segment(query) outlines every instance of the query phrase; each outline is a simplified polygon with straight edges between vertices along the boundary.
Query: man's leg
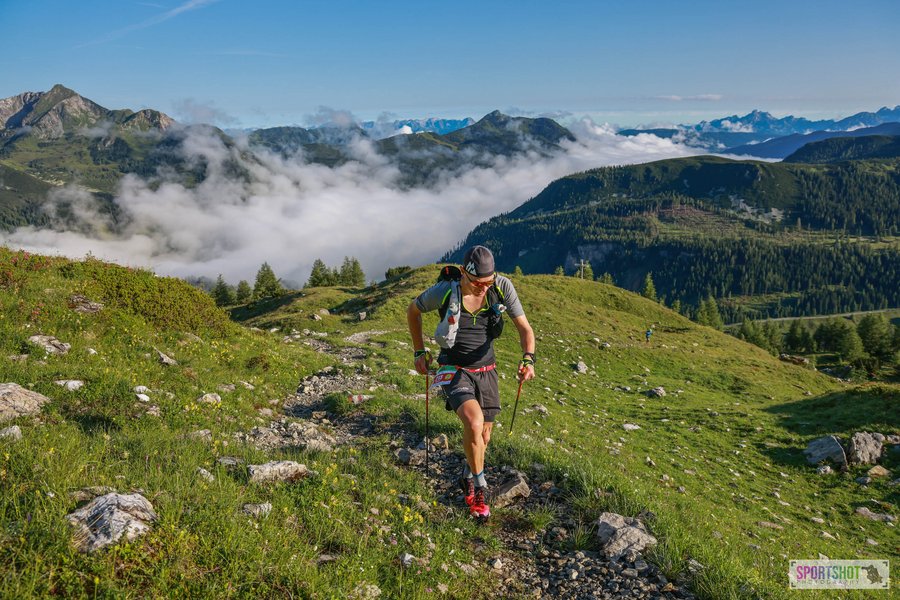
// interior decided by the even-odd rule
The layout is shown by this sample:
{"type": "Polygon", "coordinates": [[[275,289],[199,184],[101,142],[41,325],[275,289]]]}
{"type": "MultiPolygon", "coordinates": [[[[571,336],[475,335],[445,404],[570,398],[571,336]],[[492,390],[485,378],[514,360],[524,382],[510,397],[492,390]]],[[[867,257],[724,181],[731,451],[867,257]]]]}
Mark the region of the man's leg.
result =
{"type": "Polygon", "coordinates": [[[463,446],[470,469],[474,475],[483,472],[485,447],[484,434],[484,422],[482,410],[477,401],[472,398],[463,402],[456,411],[463,425],[463,446]]]}
{"type": "Polygon", "coordinates": [[[494,423],[492,422],[484,422],[482,432],[482,438],[484,443],[485,451],[486,452],[487,447],[489,443],[491,436],[492,430],[494,423]]]}

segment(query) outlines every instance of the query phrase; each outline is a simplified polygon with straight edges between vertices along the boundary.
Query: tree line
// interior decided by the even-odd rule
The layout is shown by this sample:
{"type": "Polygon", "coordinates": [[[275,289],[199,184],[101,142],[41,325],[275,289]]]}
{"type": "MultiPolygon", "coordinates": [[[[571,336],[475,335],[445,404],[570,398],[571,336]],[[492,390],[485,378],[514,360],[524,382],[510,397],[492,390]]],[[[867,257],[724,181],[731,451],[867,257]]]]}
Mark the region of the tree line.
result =
{"type": "MultiPolygon", "coordinates": [[[[246,280],[242,280],[235,286],[230,285],[224,278],[222,274],[218,275],[216,282],[210,293],[218,306],[229,306],[278,297],[285,294],[288,290],[274,272],[268,263],[264,262],[258,271],[252,288],[246,280]]],[[[365,284],[365,274],[357,257],[345,257],[340,268],[334,267],[329,268],[321,259],[315,259],[306,287],[314,287],[342,285],[362,288],[365,284]]]]}

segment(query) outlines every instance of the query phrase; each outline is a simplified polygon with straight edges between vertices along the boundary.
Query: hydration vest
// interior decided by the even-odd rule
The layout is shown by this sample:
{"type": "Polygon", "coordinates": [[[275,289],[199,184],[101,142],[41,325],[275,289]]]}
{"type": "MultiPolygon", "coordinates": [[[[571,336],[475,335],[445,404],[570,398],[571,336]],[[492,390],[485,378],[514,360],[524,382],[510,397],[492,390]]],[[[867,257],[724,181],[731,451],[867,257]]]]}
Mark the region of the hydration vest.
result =
{"type": "MultiPolygon", "coordinates": [[[[462,273],[457,266],[445,266],[440,271],[437,281],[450,281],[450,288],[445,295],[439,309],[440,321],[435,332],[435,339],[439,346],[448,349],[453,347],[459,325],[459,316],[462,309],[462,294],[460,284],[462,273]]],[[[502,313],[507,309],[502,303],[503,295],[496,282],[487,290],[487,298],[488,306],[486,318],[488,319],[487,331],[490,339],[496,339],[501,335],[504,324],[502,313]]]]}

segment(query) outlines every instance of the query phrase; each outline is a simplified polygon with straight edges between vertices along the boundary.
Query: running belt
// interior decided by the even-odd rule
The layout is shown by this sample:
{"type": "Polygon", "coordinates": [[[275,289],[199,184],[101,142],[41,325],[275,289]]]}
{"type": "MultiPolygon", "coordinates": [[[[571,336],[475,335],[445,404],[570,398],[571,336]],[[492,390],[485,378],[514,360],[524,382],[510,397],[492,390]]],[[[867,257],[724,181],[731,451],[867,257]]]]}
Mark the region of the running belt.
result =
{"type": "Polygon", "coordinates": [[[469,368],[457,366],[458,369],[462,369],[468,372],[473,373],[479,373],[491,371],[496,368],[496,364],[492,364],[477,368],[469,368]]]}

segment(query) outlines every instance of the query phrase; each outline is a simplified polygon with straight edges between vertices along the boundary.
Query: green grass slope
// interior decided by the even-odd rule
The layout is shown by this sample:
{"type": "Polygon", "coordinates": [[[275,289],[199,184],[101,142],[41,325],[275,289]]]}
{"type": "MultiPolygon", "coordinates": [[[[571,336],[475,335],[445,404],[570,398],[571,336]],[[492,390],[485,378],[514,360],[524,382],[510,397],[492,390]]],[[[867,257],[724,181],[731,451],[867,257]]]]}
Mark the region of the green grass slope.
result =
{"type": "Polygon", "coordinates": [[[0,598],[200,598],[295,597],[346,598],[362,583],[377,583],[385,597],[419,598],[443,585],[452,597],[467,597],[480,578],[462,576],[454,560],[463,556],[463,540],[472,536],[472,526],[461,518],[433,515],[401,504],[401,498],[432,500],[422,481],[394,467],[385,442],[368,448],[341,448],[326,454],[287,451],[267,453],[236,443],[232,434],[266,422],[258,411],[277,407],[303,378],[336,361],[305,346],[282,344],[282,335],[249,330],[232,323],[206,296],[183,282],[92,260],[77,262],[33,256],[0,248],[0,381],[18,383],[52,399],[40,415],[3,423],[0,428],[15,424],[22,428],[23,440],[0,439],[0,598]],[[139,489],[152,503],[160,519],[149,534],[89,556],[76,552],[65,516],[79,505],[69,494],[84,487],[103,485],[125,493],[139,489]],[[222,455],[237,456],[251,465],[278,459],[297,460],[319,473],[301,483],[264,486],[249,483],[245,469],[231,472],[215,462],[222,455]],[[48,356],[25,341],[34,334],[50,334],[73,346],[65,356],[48,356]],[[401,552],[432,556],[435,569],[401,569],[397,564],[401,552]],[[105,304],[100,312],[84,315],[69,308],[76,293],[105,304]],[[271,502],[272,514],[258,521],[240,513],[243,503],[271,502]],[[200,403],[198,398],[224,384],[237,384],[234,391],[221,393],[222,403],[200,403]],[[63,379],[83,379],[84,388],[70,392],[52,382],[63,379]],[[132,389],[139,385],[150,387],[150,403],[138,402],[132,389]],[[157,359],[157,349],[178,360],[178,366],[163,366],[157,359]],[[210,484],[197,475],[197,467],[207,468],[217,478],[210,484]],[[192,438],[186,434],[209,428],[211,441],[192,438]],[[316,561],[324,552],[338,557],[322,567],[316,561]]]}
{"type": "MultiPolygon", "coordinates": [[[[864,488],[853,481],[868,468],[858,467],[845,474],[819,475],[801,453],[809,441],[827,433],[846,438],[860,430],[897,433],[900,428],[900,391],[895,385],[847,387],[812,370],[780,362],[758,348],[692,322],[652,302],[615,287],[565,277],[527,276],[514,280],[537,335],[538,379],[525,385],[513,434],[507,436],[515,393],[514,367],[521,353],[511,327],[497,343],[504,408],[488,458],[490,464],[512,464],[533,473],[532,463],[545,464],[547,473],[565,483],[583,528],[573,543],[590,545],[591,525],[601,511],[612,509],[631,516],[648,509],[656,515],[651,527],[663,542],[653,557],[673,577],[686,572],[686,562],[691,558],[705,565],[694,581],[695,589],[709,598],[787,597],[788,560],[827,557],[897,559],[900,538],[895,527],[854,515],[856,506],[897,515],[897,490],[881,479],[864,488]],[[658,385],[666,388],[666,398],[648,398],[643,392],[658,385]],[[545,419],[527,410],[536,402],[550,409],[545,419]],[[587,375],[576,374],[574,366],[580,359],[590,367],[587,375]],[[653,324],[652,344],[644,343],[643,332],[653,324]],[[625,431],[624,423],[638,424],[639,430],[625,431]]],[[[259,327],[310,328],[343,335],[375,330],[373,368],[407,395],[421,391],[422,379],[405,375],[412,362],[404,313],[409,300],[433,281],[437,267],[427,267],[364,290],[326,288],[306,290],[268,310],[236,309],[234,316],[259,327]],[[333,314],[315,322],[309,315],[327,307],[333,314]],[[366,310],[367,320],[356,322],[356,312],[366,310]]],[[[413,414],[424,427],[422,401],[390,397],[375,404],[379,409],[413,414]]],[[[432,429],[458,435],[459,425],[449,412],[432,410],[432,429]]],[[[887,453],[883,464],[896,474],[900,467],[900,452],[887,453]]],[[[437,318],[426,314],[426,331],[433,330],[437,318]]],[[[807,592],[810,597],[833,597],[823,593],[807,592]]],[[[500,520],[513,514],[497,511],[500,520]]]]}
{"type": "MultiPolygon", "coordinates": [[[[490,595],[489,582],[460,573],[454,560],[473,554],[473,544],[498,547],[490,529],[478,531],[460,514],[405,510],[400,495],[434,501],[424,481],[393,466],[384,435],[326,454],[261,451],[235,443],[233,434],[259,424],[259,410],[277,405],[304,377],[337,360],[281,338],[290,330],[319,330],[334,347],[367,346],[366,368],[382,385],[367,408],[387,423],[410,417],[423,428],[422,378],[408,374],[412,358],[404,320],[407,303],[436,276],[436,267],[426,267],[366,289],[317,288],[231,311],[252,330],[236,326],[203,295],[182,282],[95,261],[73,262],[0,250],[0,380],[17,382],[53,399],[38,418],[18,418],[24,437],[19,443],[0,439],[0,597],[345,597],[363,582],[376,583],[387,597],[437,597],[445,585],[448,597],[472,597],[473,588],[490,595]],[[141,489],[161,517],[150,534],[87,557],[73,550],[65,515],[77,507],[69,492],[91,485],[109,485],[122,492],[141,489]],[[305,463],[320,474],[302,483],[262,487],[216,464],[219,455],[239,456],[251,464],[285,457],[305,463]],[[40,332],[73,344],[68,355],[44,357],[24,341],[40,332]],[[396,562],[401,552],[424,555],[434,541],[432,569],[401,569],[396,562]],[[198,403],[201,394],[241,380],[256,386],[222,394],[221,404],[198,403]],[[258,522],[239,513],[244,501],[272,503],[271,516],[258,522]],[[99,313],[81,314],[69,308],[73,293],[106,303],[99,313]],[[132,394],[134,386],[147,385],[160,416],[154,416],[132,394]],[[72,393],[52,383],[60,379],[83,379],[86,387],[72,393]],[[179,360],[178,366],[163,367],[156,359],[156,348],[179,360]],[[197,429],[211,429],[211,443],[185,436],[197,429]],[[207,484],[195,474],[201,466],[213,472],[217,481],[207,484]],[[316,565],[322,552],[337,555],[336,562],[316,565]],[[24,361],[7,358],[29,351],[24,361]],[[322,307],[331,313],[314,321],[322,307]]],[[[816,557],[897,559],[900,538],[894,527],[853,514],[857,505],[896,515],[896,490],[880,479],[863,489],[853,481],[864,469],[820,477],[801,455],[808,441],[829,432],[845,437],[858,430],[899,432],[897,387],[845,387],[810,370],[778,362],[762,350],[689,321],[657,304],[611,286],[561,277],[529,276],[514,280],[538,337],[538,379],[525,385],[513,434],[508,435],[519,350],[511,327],[497,345],[504,407],[488,458],[490,465],[509,464],[562,486],[581,525],[566,544],[592,549],[592,523],[603,509],[633,515],[647,509],[656,515],[647,522],[662,543],[650,556],[672,578],[685,575],[689,558],[702,563],[692,586],[706,598],[786,597],[787,560],[816,557]],[[653,400],[642,393],[662,384],[667,397],[653,400]],[[537,402],[549,408],[546,419],[530,408],[537,402]],[[642,333],[651,323],[656,332],[648,346],[642,333]],[[579,359],[590,367],[587,375],[574,374],[579,359]]],[[[446,432],[459,448],[459,426],[452,414],[432,406],[432,433],[446,432]]],[[[525,515],[535,529],[552,527],[552,515],[525,515]]],[[[497,523],[522,519],[514,507],[495,511],[497,523]]],[[[883,459],[887,469],[898,470],[900,459],[895,452],[883,459]]]]}

